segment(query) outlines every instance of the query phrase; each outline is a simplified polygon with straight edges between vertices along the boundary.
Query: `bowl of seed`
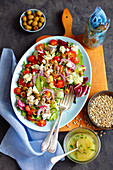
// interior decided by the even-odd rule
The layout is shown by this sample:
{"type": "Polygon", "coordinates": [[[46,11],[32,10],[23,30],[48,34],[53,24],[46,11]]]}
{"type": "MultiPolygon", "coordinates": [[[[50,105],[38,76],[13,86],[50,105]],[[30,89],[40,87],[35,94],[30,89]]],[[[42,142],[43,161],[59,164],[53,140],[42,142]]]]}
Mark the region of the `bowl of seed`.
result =
{"type": "Polygon", "coordinates": [[[107,91],[102,91],[98,92],[91,97],[88,103],[87,110],[90,120],[98,127],[104,129],[108,130],[113,129],[113,92],[111,91],[109,91],[105,90],[107,91]]]}

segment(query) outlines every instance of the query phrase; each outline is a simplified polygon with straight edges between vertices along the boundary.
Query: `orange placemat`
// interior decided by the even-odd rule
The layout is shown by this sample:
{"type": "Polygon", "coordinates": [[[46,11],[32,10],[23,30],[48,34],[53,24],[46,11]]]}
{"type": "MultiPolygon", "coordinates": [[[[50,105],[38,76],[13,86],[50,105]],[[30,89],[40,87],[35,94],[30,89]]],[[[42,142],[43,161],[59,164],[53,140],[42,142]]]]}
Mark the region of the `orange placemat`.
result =
{"type": "MultiPolygon", "coordinates": [[[[82,44],[82,45],[85,49],[87,52],[89,56],[92,68],[92,84],[90,92],[88,99],[88,101],[90,97],[97,92],[104,90],[108,90],[106,74],[105,65],[103,49],[103,47],[102,45],[97,48],[93,49],[89,49],[83,45],[82,41],[83,39],[83,35],[79,35],[77,36],[73,35],[71,29],[72,31],[72,17],[70,13],[67,8],[65,8],[62,17],[62,22],[64,26],[65,30],[65,32],[64,36],[69,37],[76,40],[77,41],[82,44]]],[[[87,104],[87,102],[80,112],[77,117],[76,117],[70,122],[66,125],[64,127],[60,128],[60,132],[70,131],[71,130],[76,127],[87,127],[96,130],[100,130],[100,129],[96,127],[96,126],[92,124],[88,117],[86,108],[87,104]]],[[[42,39],[49,37],[51,36],[49,35],[45,35],[40,37],[35,41],[37,42],[42,39]]]]}

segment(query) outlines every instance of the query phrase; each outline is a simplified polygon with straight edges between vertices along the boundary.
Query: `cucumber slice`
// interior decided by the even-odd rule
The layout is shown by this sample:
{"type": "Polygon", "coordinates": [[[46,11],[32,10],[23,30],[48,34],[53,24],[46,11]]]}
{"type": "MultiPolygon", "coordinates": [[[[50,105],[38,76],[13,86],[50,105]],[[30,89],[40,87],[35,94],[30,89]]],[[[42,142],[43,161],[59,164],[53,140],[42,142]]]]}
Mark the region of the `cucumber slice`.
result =
{"type": "Polygon", "coordinates": [[[64,90],[62,89],[57,88],[59,89],[57,89],[56,87],[55,92],[55,97],[58,99],[63,99],[64,97],[64,90]]]}

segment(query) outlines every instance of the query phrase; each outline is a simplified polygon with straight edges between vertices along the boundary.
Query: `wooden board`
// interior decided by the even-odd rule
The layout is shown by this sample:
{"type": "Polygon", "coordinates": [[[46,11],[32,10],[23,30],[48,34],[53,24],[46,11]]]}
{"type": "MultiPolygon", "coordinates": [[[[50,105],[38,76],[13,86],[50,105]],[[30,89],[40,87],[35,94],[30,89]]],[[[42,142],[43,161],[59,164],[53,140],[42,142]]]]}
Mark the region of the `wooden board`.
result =
{"type": "MultiPolygon", "coordinates": [[[[72,34],[72,22],[73,20],[71,15],[68,9],[66,8],[65,7],[62,17],[62,21],[65,31],[64,37],[65,36],[71,38],[77,41],[84,47],[88,54],[90,59],[92,70],[92,85],[88,99],[88,101],[90,97],[97,92],[104,90],[108,90],[106,74],[105,63],[104,58],[103,47],[102,45],[97,48],[91,49],[88,48],[84,46],[83,42],[82,44],[83,36],[85,35],[80,35],[76,36],[72,34]]],[[[93,125],[89,119],[87,113],[87,108],[86,110],[87,102],[86,104],[79,114],[78,115],[78,116],[74,118],[71,122],[64,126],[65,127],[60,128],[60,132],[63,132],[72,130],[72,129],[80,126],[84,127],[88,127],[95,130],[100,130],[100,129],[93,125]]],[[[40,41],[40,40],[51,36],[49,35],[45,35],[40,37],[36,40],[36,42],[40,41]]]]}

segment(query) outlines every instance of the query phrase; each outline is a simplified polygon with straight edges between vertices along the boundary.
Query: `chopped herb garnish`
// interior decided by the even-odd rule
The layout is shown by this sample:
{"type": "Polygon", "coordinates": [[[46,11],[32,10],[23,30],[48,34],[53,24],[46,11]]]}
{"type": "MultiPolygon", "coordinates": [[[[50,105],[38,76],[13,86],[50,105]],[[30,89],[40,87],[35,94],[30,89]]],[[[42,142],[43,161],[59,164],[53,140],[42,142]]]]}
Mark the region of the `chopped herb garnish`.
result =
{"type": "Polygon", "coordinates": [[[90,147],[87,147],[88,150],[90,147]]]}
{"type": "Polygon", "coordinates": [[[83,137],[79,137],[82,138],[83,140],[83,137]]]}
{"type": "Polygon", "coordinates": [[[85,140],[87,137],[88,136],[85,136],[85,140]]]}
{"type": "Polygon", "coordinates": [[[78,148],[80,149],[82,147],[82,143],[78,148]]]}
{"type": "Polygon", "coordinates": [[[85,149],[82,150],[85,152],[85,149]]]}
{"type": "Polygon", "coordinates": [[[70,146],[73,150],[73,145],[71,145],[70,146]]]}
{"type": "Polygon", "coordinates": [[[86,82],[86,85],[90,87],[92,86],[90,82],[86,82]]]}
{"type": "Polygon", "coordinates": [[[79,135],[76,135],[76,137],[79,137],[79,135]]]}
{"type": "Polygon", "coordinates": [[[83,134],[80,135],[83,136],[83,134]]]}
{"type": "Polygon", "coordinates": [[[94,149],[90,149],[92,151],[96,151],[94,149]]]}

